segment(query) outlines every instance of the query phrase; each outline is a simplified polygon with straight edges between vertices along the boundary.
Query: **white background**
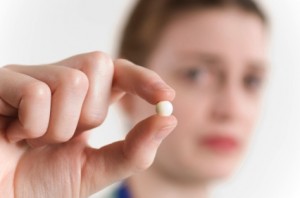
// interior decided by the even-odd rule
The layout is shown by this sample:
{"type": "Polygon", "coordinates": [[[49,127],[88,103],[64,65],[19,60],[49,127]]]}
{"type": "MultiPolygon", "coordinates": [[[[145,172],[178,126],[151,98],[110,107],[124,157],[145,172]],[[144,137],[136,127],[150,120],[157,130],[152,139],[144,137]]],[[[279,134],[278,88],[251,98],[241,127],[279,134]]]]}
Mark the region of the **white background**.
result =
{"type": "MultiPolygon", "coordinates": [[[[267,0],[263,2],[269,14],[272,22],[270,50],[270,54],[272,73],[261,118],[253,139],[251,147],[245,161],[232,180],[218,187],[215,193],[215,197],[222,198],[300,198],[300,192],[300,77],[300,23],[300,1],[290,0],[281,1],[277,0],[267,0]]],[[[71,55],[84,52],[98,50],[104,51],[114,56],[118,40],[118,36],[128,12],[136,0],[87,0],[53,0],[49,1],[41,0],[0,0],[0,65],[15,63],[32,64],[53,62],[71,55]]],[[[117,108],[113,106],[104,124],[95,130],[90,143],[97,147],[121,138],[125,132],[123,125],[124,122],[117,108]]]]}

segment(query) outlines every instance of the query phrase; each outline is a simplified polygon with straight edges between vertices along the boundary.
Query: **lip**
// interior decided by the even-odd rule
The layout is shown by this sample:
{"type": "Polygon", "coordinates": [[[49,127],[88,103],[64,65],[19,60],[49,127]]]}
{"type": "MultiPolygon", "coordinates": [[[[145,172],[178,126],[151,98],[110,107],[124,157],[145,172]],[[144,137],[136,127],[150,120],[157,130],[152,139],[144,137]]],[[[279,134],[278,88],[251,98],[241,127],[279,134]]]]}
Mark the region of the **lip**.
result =
{"type": "Polygon", "coordinates": [[[238,149],[239,145],[238,140],[235,138],[231,136],[225,135],[210,135],[202,138],[201,139],[201,145],[203,146],[219,153],[227,153],[232,152],[238,149]]]}

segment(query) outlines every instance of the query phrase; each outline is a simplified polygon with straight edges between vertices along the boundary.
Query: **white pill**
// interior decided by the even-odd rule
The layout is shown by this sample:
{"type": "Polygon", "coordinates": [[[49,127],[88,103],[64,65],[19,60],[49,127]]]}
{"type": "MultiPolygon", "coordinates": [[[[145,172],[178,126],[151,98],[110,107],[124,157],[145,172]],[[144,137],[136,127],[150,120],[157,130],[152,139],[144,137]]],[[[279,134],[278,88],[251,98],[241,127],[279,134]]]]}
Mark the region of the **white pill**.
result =
{"type": "Polygon", "coordinates": [[[172,114],[173,110],[173,106],[171,102],[167,101],[161,101],[157,103],[156,106],[156,113],[161,116],[170,116],[172,114]]]}

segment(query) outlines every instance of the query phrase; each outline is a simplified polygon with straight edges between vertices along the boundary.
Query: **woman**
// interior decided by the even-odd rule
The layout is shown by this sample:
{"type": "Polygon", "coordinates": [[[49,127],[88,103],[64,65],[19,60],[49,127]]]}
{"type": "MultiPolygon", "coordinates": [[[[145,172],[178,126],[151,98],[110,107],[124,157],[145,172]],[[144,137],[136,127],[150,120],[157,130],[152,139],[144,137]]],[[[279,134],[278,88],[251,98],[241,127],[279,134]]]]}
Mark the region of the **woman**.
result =
{"type": "Polygon", "coordinates": [[[151,196],[156,197],[205,197],[208,184],[217,179],[224,178],[233,170],[244,150],[257,113],[264,72],[266,22],[261,12],[249,1],[144,1],[137,8],[138,18],[134,17],[125,35],[120,56],[149,68],[143,68],[125,60],[113,60],[101,51],[78,55],[58,62],[39,66],[10,65],[0,69],[0,193],[2,197],[86,197],[112,183],[145,169],[150,166],[157,152],[153,166],[148,170],[126,180],[125,191],[135,198],[151,196]],[[139,122],[128,134],[125,140],[111,144],[99,149],[89,148],[86,143],[86,135],[88,130],[100,125],[105,118],[109,104],[125,94],[122,103],[132,125],[152,113],[152,107],[143,101],[154,104],[162,100],[174,101],[175,93],[157,74],[149,69],[156,71],[176,90],[177,96],[173,103],[179,123],[174,133],[166,139],[177,124],[175,116],[165,117],[154,115],[139,122]],[[158,14],[153,15],[152,9],[158,14]],[[135,27],[141,27],[138,32],[135,27]],[[137,95],[141,100],[132,95],[137,95]]]}
{"type": "MultiPolygon", "coordinates": [[[[159,74],[168,84],[176,90],[176,96],[173,102],[175,116],[178,120],[178,124],[172,134],[166,138],[159,148],[152,166],[145,171],[128,178],[115,193],[114,197],[148,198],[152,197],[159,198],[177,197],[202,198],[208,197],[210,185],[215,181],[227,178],[234,171],[241,160],[245,151],[258,115],[263,85],[266,74],[266,58],[267,24],[265,16],[255,2],[244,0],[174,0],[154,1],[140,0],[137,5],[125,29],[120,51],[120,56],[152,70],[159,74]]],[[[121,101],[128,118],[129,124],[134,125],[142,118],[153,114],[153,107],[134,95],[127,94],[121,101]]]]}

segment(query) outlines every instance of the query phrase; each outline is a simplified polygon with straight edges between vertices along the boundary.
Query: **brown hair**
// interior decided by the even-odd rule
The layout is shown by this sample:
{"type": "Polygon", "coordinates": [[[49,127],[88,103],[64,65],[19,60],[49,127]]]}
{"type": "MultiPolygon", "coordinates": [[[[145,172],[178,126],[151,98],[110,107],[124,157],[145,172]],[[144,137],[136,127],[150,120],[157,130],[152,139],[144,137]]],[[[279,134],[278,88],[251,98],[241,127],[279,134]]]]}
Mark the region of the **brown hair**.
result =
{"type": "Polygon", "coordinates": [[[265,14],[253,0],[139,0],[129,19],[128,23],[125,27],[119,51],[119,57],[127,59],[139,65],[144,65],[149,55],[155,46],[160,34],[164,27],[175,14],[195,8],[198,8],[204,10],[215,8],[234,7],[257,16],[261,19],[264,24],[267,25],[267,20],[265,14]]]}

